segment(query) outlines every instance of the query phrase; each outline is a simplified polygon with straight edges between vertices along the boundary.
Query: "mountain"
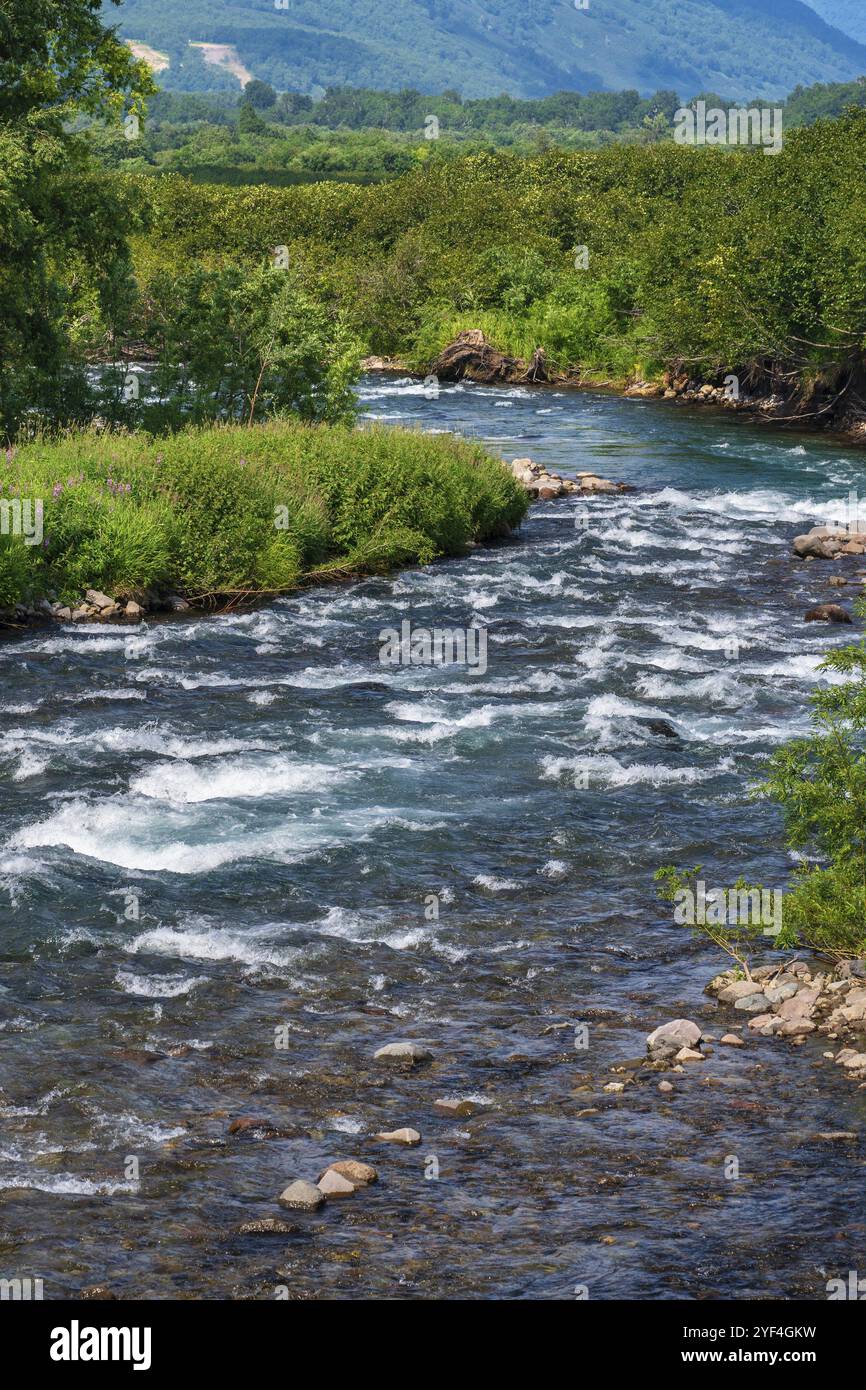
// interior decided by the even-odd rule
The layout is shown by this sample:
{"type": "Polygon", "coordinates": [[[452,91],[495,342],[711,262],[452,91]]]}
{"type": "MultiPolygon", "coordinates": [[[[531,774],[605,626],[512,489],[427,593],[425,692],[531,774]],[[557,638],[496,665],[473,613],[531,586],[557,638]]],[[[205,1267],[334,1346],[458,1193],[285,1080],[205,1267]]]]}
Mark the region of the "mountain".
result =
{"type": "Polygon", "coordinates": [[[861,43],[866,44],[866,3],[862,0],[804,0],[810,7],[830,25],[849,35],[861,43]]]}
{"type": "Polygon", "coordinates": [[[430,93],[452,88],[469,97],[506,93],[526,97],[542,96],[559,89],[637,89],[642,93],[672,86],[684,94],[717,90],[738,99],[781,96],[797,84],[849,80],[866,71],[866,46],[822,20],[816,9],[845,10],[844,0],[813,0],[814,8],[798,0],[553,0],[328,0],[169,0],[125,0],[120,10],[106,3],[106,15],[127,39],[150,47],[162,69],[158,79],[168,90],[237,90],[250,74],[279,88],[313,92],[336,84],[395,90],[409,85],[430,93]]]}

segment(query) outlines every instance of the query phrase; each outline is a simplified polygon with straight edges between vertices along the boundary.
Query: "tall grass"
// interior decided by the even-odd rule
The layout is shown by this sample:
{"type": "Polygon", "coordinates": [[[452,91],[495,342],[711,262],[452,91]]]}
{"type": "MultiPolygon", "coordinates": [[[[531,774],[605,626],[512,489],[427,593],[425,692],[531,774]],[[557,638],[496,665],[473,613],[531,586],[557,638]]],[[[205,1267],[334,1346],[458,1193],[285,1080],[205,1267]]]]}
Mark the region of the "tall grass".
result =
{"type": "Polygon", "coordinates": [[[48,597],[74,604],[89,587],[118,598],[139,597],[147,591],[180,591],[195,602],[216,601],[228,595],[286,592],[307,578],[342,572],[375,572],[461,553],[469,543],[503,535],[520,523],[526,508],[525,496],[503,464],[474,442],[402,429],[308,426],[280,421],[256,427],[222,426],[190,430],[158,440],[142,434],[78,432],[50,442],[33,442],[0,458],[0,496],[44,500],[44,541],[36,547],[13,535],[0,536],[0,608],[48,597]]]}

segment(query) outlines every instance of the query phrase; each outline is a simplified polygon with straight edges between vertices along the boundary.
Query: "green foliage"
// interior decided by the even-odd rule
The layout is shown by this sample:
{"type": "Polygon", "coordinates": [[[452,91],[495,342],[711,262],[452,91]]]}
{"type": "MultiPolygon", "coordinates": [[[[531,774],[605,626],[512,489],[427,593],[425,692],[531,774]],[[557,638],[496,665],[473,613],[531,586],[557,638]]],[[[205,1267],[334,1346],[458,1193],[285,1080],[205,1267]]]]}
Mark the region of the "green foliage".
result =
{"type": "Polygon", "coordinates": [[[760,895],[763,890],[740,877],[730,889],[709,890],[706,894],[707,902],[702,901],[702,891],[706,889],[700,878],[702,866],[681,870],[673,865],[664,865],[653,874],[661,900],[676,903],[675,921],[688,925],[696,936],[710,941],[735,960],[746,976],[750,979],[749,956],[758,944],[766,945],[760,913],[728,909],[729,902],[746,906],[749,895],[760,895]],[[715,893],[724,893],[724,903],[713,900],[715,893]]]}
{"type": "MultiPolygon", "coordinates": [[[[782,894],[781,929],[774,944],[783,949],[809,948],[839,959],[866,956],[866,638],[832,651],[818,669],[845,678],[815,691],[811,697],[811,733],[793,740],[772,754],[765,779],[754,789],[756,795],[775,802],[781,809],[787,844],[799,860],[790,885],[782,894]]],[[[744,923],[716,925],[712,921],[696,924],[694,929],[732,955],[748,973],[748,950],[763,925],[744,923]]],[[[666,901],[677,901],[684,892],[693,892],[701,867],[682,871],[668,864],[655,873],[659,893],[666,901]]],[[[861,616],[866,616],[866,601],[858,601],[861,616]]],[[[742,881],[734,887],[749,892],[753,890],[742,881]]]]}
{"type": "MultiPolygon", "coordinates": [[[[866,954],[866,706],[866,642],[862,641],[833,650],[819,669],[846,677],[842,682],[817,690],[811,698],[813,731],[806,737],[793,740],[775,753],[761,793],[781,805],[789,847],[803,856],[785,900],[783,944],[799,942],[840,957],[866,954]]],[[[862,615],[866,609],[862,601],[858,604],[862,615]]]]}
{"type": "Polygon", "coordinates": [[[861,233],[866,217],[866,110],[852,108],[844,117],[789,132],[781,154],[768,158],[759,149],[688,149],[667,142],[567,154],[554,150],[526,159],[498,152],[447,160],[432,156],[407,175],[370,188],[324,183],[305,188],[220,190],[195,186],[175,176],[128,180],[129,195],[147,209],[153,230],[136,242],[136,264],[145,291],[156,269],[168,262],[254,265],[275,243],[285,243],[306,294],[334,308],[370,352],[401,356],[421,368],[462,328],[482,327],[497,347],[526,359],[540,345],[555,363],[615,381],[685,363],[691,375],[714,381],[733,371],[744,384],[800,379],[805,391],[817,380],[841,386],[861,368],[866,334],[866,240],[861,233]],[[583,245],[589,253],[586,269],[574,254],[583,245]]]}
{"type": "Polygon", "coordinates": [[[136,113],[153,86],[148,72],[103,23],[100,0],[0,0],[0,399],[0,433],[14,431],[28,409],[56,410],[69,385],[64,379],[75,353],[78,317],[94,309],[109,320],[123,301],[130,268],[124,232],[130,229],[129,210],[119,189],[91,171],[85,141],[70,128],[77,112],[117,121],[126,105],[136,113]]]}
{"type": "Polygon", "coordinates": [[[412,431],[274,422],[268,425],[186,429],[159,441],[144,434],[76,432],[50,443],[34,442],[0,460],[2,495],[44,499],[44,546],[26,547],[19,537],[0,537],[0,608],[53,592],[74,603],[88,586],[100,588],[114,596],[131,596],[152,588],[180,589],[197,600],[288,591],[308,575],[376,571],[462,553],[470,541],[495,538],[519,524],[526,510],[526,497],[503,464],[474,443],[412,431]]]}

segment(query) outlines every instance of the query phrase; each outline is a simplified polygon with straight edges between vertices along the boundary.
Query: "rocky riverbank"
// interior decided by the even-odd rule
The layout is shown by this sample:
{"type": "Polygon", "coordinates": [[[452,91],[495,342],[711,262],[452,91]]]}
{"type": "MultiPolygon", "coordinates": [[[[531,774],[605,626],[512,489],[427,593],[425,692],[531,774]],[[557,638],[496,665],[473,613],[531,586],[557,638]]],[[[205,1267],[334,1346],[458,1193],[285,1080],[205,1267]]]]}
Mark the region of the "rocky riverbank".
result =
{"type": "MultiPolygon", "coordinates": [[[[729,1049],[752,1049],[760,1039],[778,1038],[793,1046],[802,1046],[811,1034],[826,1039],[827,1046],[821,1053],[821,1062],[838,1067],[843,1076],[866,1091],[866,965],[860,960],[846,960],[838,963],[795,959],[758,967],[746,978],[742,970],[731,968],[714,977],[704,989],[717,1006],[705,1021],[679,1017],[656,1027],[646,1038],[646,1055],[611,1067],[614,1078],[600,1088],[607,1093],[623,1093],[628,1087],[660,1077],[656,1088],[667,1096],[677,1091],[676,1077],[703,1066],[715,1056],[715,1045],[729,1049]]],[[[856,1137],[848,1134],[821,1137],[856,1137]]]]}
{"type": "Polygon", "coordinates": [[[88,589],[77,604],[66,604],[45,598],[31,605],[17,605],[14,609],[0,610],[0,628],[21,628],[48,623],[72,624],[101,622],[119,624],[138,624],[148,613],[177,614],[189,611],[194,606],[178,594],[151,592],[139,594],[136,599],[121,596],[114,599],[98,590],[88,589]]]}
{"type": "Polygon", "coordinates": [[[438,382],[472,381],[484,385],[517,385],[586,387],[596,390],[615,390],[626,397],[663,400],[692,405],[706,405],[742,413],[765,422],[836,433],[859,446],[866,445],[866,414],[851,389],[841,393],[815,387],[808,392],[796,386],[762,379],[741,379],[733,373],[722,373],[716,381],[707,381],[691,374],[685,367],[674,363],[659,379],[599,380],[596,375],[574,368],[564,371],[551,363],[542,347],[536,348],[529,360],[513,357],[496,349],[480,329],[468,329],[445,346],[424,372],[416,372],[398,358],[370,356],[361,363],[364,371],[415,375],[420,378],[435,377],[438,382]]]}

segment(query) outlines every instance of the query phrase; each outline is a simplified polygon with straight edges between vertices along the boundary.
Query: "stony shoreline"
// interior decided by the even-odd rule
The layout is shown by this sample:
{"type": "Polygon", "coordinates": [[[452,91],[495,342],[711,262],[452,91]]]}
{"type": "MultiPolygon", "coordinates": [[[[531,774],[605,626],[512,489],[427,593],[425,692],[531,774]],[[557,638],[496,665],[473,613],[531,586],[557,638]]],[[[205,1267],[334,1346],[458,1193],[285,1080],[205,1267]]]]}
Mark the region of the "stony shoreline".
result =
{"type": "MultiPolygon", "coordinates": [[[[866,1090],[866,964],[860,960],[812,961],[796,958],[774,964],[765,964],[751,971],[748,978],[738,966],[727,969],[708,982],[704,992],[716,1001],[717,1032],[709,1033],[701,1023],[681,1017],[658,1026],[646,1039],[647,1057],[612,1067],[612,1072],[627,1075],[628,1079],[608,1082],[602,1090],[619,1093],[635,1081],[649,1079],[655,1073],[682,1074],[703,1064],[714,1055],[713,1042],[725,1048],[746,1049],[759,1038],[781,1038],[793,1046],[802,1046],[812,1033],[832,1044],[821,1052],[821,1061],[836,1068],[860,1090],[866,1090]]],[[[670,1095],[677,1087],[666,1077],[658,1085],[659,1090],[670,1095]]],[[[821,1137],[855,1137],[846,1133],[821,1137]]]]}
{"type": "Polygon", "coordinates": [[[576,369],[563,372],[551,368],[542,349],[536,349],[531,361],[510,357],[494,348],[479,329],[471,329],[459,334],[424,371],[413,370],[402,359],[377,356],[366,357],[361,364],[364,371],[450,382],[469,380],[481,385],[522,385],[540,388],[551,387],[612,392],[622,397],[663,400],[680,405],[710,406],[743,415],[759,422],[811,432],[833,434],[850,444],[866,447],[866,417],[857,410],[814,401],[805,402],[796,392],[747,393],[737,382],[736,389],[690,376],[685,369],[670,368],[660,380],[600,381],[576,369]]]}

